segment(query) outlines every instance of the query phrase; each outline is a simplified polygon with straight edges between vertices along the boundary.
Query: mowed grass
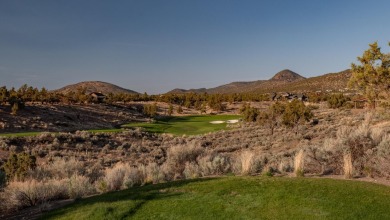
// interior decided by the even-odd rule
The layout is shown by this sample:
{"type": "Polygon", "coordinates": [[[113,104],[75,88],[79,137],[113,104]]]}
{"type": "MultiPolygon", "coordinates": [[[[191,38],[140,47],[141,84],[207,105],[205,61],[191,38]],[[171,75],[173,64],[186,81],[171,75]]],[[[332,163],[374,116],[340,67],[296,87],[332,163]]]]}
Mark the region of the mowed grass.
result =
{"type": "Polygon", "coordinates": [[[184,135],[182,134],[191,135],[197,135],[220,130],[227,129],[227,123],[217,124],[211,124],[210,121],[224,121],[238,119],[241,117],[237,115],[194,115],[192,116],[170,117],[162,118],[157,120],[153,123],[131,123],[122,126],[125,127],[138,127],[145,128],[147,132],[160,133],[170,133],[176,135],[184,135]]]}
{"type": "MultiPolygon", "coordinates": [[[[217,124],[211,124],[210,121],[224,121],[238,119],[241,117],[237,115],[209,115],[207,116],[195,115],[193,116],[171,117],[162,118],[157,120],[153,123],[131,123],[123,125],[121,129],[112,128],[104,129],[92,129],[87,131],[94,133],[109,132],[121,132],[125,130],[122,128],[128,128],[141,127],[146,129],[146,131],[154,133],[169,133],[177,135],[184,135],[182,134],[191,135],[203,134],[205,133],[228,129],[227,123],[217,124]]],[[[35,136],[40,134],[44,132],[16,132],[14,133],[0,133],[0,137],[20,137],[35,136]]]]}
{"type": "Polygon", "coordinates": [[[221,177],[221,178],[188,180],[147,186],[115,192],[80,200],[75,203],[61,209],[55,210],[46,214],[43,219],[125,219],[376,219],[390,219],[390,187],[364,182],[341,180],[306,178],[262,177],[221,177]]]}
{"type": "Polygon", "coordinates": [[[0,133],[0,136],[7,137],[22,137],[35,136],[40,134],[43,132],[18,132],[14,133],[0,133]]]}

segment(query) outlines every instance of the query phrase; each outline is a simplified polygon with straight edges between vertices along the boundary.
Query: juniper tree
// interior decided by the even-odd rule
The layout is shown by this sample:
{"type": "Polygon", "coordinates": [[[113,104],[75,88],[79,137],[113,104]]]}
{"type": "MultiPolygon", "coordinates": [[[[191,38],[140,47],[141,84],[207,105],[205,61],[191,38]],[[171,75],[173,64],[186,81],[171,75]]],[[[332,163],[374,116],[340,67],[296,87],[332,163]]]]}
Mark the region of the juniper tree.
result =
{"type": "Polygon", "coordinates": [[[173,105],[171,104],[169,104],[168,113],[168,114],[170,117],[173,113],[173,105]]]}
{"type": "Polygon", "coordinates": [[[313,114],[310,109],[304,105],[304,103],[298,100],[294,100],[287,104],[284,112],[282,118],[284,126],[285,125],[288,127],[294,128],[297,130],[294,132],[298,133],[298,131],[299,125],[304,123],[310,120],[313,116],[313,114]]]}
{"type": "Polygon", "coordinates": [[[352,76],[349,82],[349,87],[355,88],[363,93],[368,100],[371,106],[375,108],[375,102],[382,94],[388,97],[390,90],[390,54],[381,53],[381,49],[378,45],[376,41],[375,43],[369,44],[369,48],[364,52],[362,56],[357,58],[360,64],[351,63],[352,72],[352,76]]]}
{"type": "Polygon", "coordinates": [[[21,153],[19,154],[11,154],[8,159],[6,163],[4,164],[3,168],[6,174],[8,180],[12,180],[13,178],[17,178],[17,180],[22,180],[30,169],[35,169],[36,165],[36,157],[25,153],[21,153]]]}
{"type": "Polygon", "coordinates": [[[262,111],[258,114],[257,118],[257,122],[261,125],[268,127],[270,130],[272,136],[274,132],[274,130],[281,122],[282,116],[285,111],[286,107],[287,106],[279,102],[274,103],[276,104],[271,105],[267,111],[262,111]]]}

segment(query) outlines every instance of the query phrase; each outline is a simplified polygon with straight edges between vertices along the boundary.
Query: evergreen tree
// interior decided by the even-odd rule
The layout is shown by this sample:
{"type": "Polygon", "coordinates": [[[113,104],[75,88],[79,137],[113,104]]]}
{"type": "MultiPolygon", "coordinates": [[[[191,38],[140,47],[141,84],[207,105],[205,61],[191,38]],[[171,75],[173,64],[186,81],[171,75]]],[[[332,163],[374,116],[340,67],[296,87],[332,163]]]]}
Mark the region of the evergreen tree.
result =
{"type": "Polygon", "coordinates": [[[363,93],[368,100],[371,106],[375,108],[375,102],[380,96],[382,94],[389,98],[390,86],[390,54],[385,54],[381,52],[381,48],[378,46],[377,42],[369,45],[369,49],[365,51],[362,56],[357,58],[360,64],[351,64],[352,72],[352,76],[349,82],[349,86],[357,89],[363,93]]]}
{"type": "Polygon", "coordinates": [[[27,174],[28,170],[35,169],[36,165],[36,158],[33,156],[26,153],[22,153],[18,154],[11,154],[8,159],[6,163],[4,164],[3,168],[6,174],[8,180],[11,180],[15,178],[18,180],[22,180],[25,176],[27,174]]]}
{"type": "Polygon", "coordinates": [[[168,110],[168,114],[170,117],[173,113],[173,105],[171,104],[169,104],[168,110]]]}
{"type": "Polygon", "coordinates": [[[298,100],[294,100],[292,101],[286,105],[285,111],[283,112],[282,121],[283,119],[283,124],[289,127],[294,128],[296,129],[296,133],[298,133],[298,129],[299,125],[305,123],[305,122],[310,120],[313,116],[313,115],[310,109],[304,105],[304,103],[298,100]]]}
{"type": "Polygon", "coordinates": [[[178,106],[177,111],[178,115],[179,114],[183,113],[183,110],[181,106],[178,106]]]}

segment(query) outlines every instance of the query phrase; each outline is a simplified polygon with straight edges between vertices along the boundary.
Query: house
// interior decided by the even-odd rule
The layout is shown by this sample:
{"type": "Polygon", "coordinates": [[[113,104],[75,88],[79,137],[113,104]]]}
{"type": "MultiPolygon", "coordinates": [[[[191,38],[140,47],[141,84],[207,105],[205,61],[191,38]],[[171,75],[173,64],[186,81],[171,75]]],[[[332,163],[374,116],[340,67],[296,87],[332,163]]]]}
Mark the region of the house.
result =
{"type": "Polygon", "coordinates": [[[273,101],[284,100],[291,101],[295,99],[302,101],[308,101],[308,97],[306,95],[302,94],[294,94],[286,92],[279,94],[274,93],[271,98],[272,98],[273,101]]]}
{"type": "Polygon", "coordinates": [[[104,100],[106,96],[103,94],[99,92],[93,92],[89,94],[93,102],[102,103],[104,100]]]}

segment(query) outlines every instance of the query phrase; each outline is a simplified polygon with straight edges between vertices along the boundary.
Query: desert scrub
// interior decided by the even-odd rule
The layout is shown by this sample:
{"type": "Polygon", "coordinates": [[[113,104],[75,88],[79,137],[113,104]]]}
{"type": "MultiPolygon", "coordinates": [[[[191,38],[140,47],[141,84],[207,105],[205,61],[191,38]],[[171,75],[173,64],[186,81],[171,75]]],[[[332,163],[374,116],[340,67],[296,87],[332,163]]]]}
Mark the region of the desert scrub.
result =
{"type": "Polygon", "coordinates": [[[207,155],[198,159],[198,164],[200,169],[201,175],[201,176],[220,175],[225,174],[231,172],[232,167],[231,162],[231,158],[227,156],[222,154],[211,153],[207,155]]]}
{"type": "Polygon", "coordinates": [[[236,174],[244,175],[248,175],[260,172],[262,168],[263,162],[260,157],[253,152],[251,151],[243,151],[234,159],[233,168],[233,172],[236,174]]]}
{"type": "Polygon", "coordinates": [[[8,186],[4,190],[3,194],[6,199],[2,205],[4,209],[9,210],[15,210],[26,207],[33,206],[37,205],[50,200],[57,199],[66,198],[67,192],[66,186],[64,185],[62,181],[51,181],[45,182],[32,179],[33,180],[27,180],[23,182],[15,181],[10,182],[8,186]]]}
{"type": "Polygon", "coordinates": [[[166,162],[171,168],[175,174],[175,178],[182,178],[185,167],[186,162],[196,162],[197,158],[203,153],[204,153],[204,149],[195,143],[193,142],[187,145],[182,145],[172,146],[172,147],[168,149],[167,157],[167,161],[166,162]]]}

